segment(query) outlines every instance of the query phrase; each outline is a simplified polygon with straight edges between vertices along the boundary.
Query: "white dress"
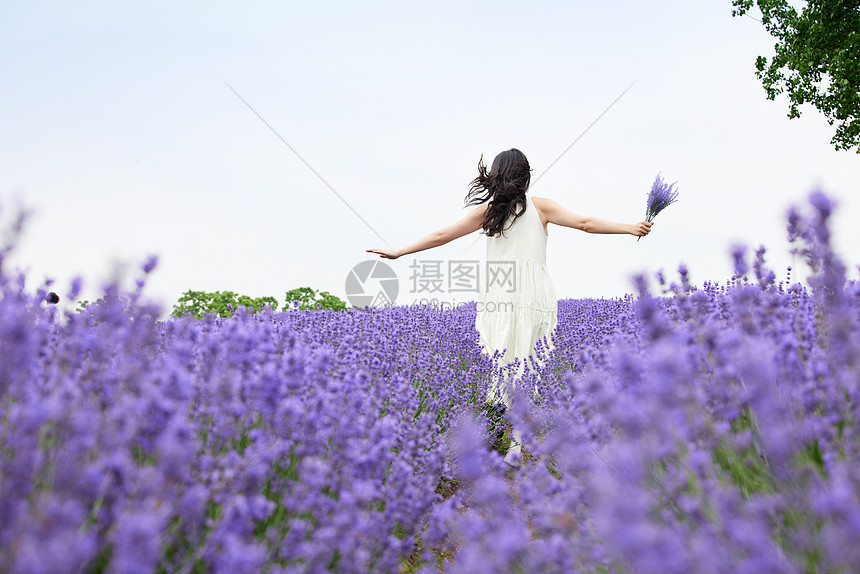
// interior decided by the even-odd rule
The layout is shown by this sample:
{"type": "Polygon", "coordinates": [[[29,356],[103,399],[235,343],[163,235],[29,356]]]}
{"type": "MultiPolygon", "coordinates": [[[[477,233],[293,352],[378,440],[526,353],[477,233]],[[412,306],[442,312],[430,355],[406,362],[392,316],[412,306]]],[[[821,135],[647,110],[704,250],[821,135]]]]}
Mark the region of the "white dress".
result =
{"type": "MultiPolygon", "coordinates": [[[[484,350],[490,354],[507,349],[499,364],[506,365],[518,357],[521,363],[519,376],[538,339],[550,336],[557,324],[557,298],[546,264],[547,235],[532,199],[528,197],[524,213],[511,222],[512,216],[507,220],[502,236],[487,237],[487,260],[484,277],[481,281],[477,303],[476,324],[484,350]]],[[[487,402],[503,401],[509,408],[513,389],[511,384],[496,380],[490,385],[487,402]]]]}

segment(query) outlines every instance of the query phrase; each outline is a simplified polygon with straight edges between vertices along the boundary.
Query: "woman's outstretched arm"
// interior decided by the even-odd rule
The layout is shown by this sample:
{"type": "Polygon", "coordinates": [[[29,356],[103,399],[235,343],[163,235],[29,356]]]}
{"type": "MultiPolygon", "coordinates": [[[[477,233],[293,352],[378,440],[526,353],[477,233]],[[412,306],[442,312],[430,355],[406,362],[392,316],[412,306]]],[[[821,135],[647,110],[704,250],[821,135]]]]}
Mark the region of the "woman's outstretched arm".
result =
{"type": "Polygon", "coordinates": [[[394,250],[369,249],[365,252],[379,254],[381,258],[396,259],[404,255],[426,250],[446,244],[453,240],[478,230],[482,228],[484,214],[488,205],[485,204],[477,207],[459,221],[445,228],[435,231],[420,239],[402,248],[394,250]]]}
{"type": "Polygon", "coordinates": [[[581,215],[565,208],[550,198],[540,198],[540,208],[544,213],[548,222],[558,225],[572,228],[595,234],[629,234],[642,237],[648,234],[653,223],[642,221],[630,224],[610,221],[590,216],[581,215]]]}

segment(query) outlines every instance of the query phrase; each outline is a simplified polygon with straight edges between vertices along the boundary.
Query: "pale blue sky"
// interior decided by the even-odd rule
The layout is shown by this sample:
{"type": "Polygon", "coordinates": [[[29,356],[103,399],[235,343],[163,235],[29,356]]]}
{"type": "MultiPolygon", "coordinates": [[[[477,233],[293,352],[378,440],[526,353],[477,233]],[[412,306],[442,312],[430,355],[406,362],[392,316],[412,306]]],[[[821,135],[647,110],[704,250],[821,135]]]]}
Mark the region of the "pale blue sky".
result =
{"type": "MultiPolygon", "coordinates": [[[[47,275],[56,279],[61,296],[75,273],[86,278],[85,298],[94,299],[115,262],[139,263],[151,252],[161,257],[148,291],[168,309],[184,290],[227,290],[282,299],[285,290],[306,285],[342,296],[348,269],[367,258],[363,249],[386,246],[223,84],[228,81],[393,247],[403,245],[464,215],[463,198],[482,152],[487,159],[513,146],[526,152],[537,176],[633,81],[637,84],[534,186],[533,195],[552,197],[574,211],[622,221],[641,220],[648,189],[658,170],[680,186],[680,200],[658,217],[652,235],[638,243],[631,237],[592,236],[568,229],[550,228],[548,266],[560,297],[618,296],[630,291],[632,273],[689,266],[694,282],[726,279],[732,270],[728,250],[735,241],[766,245],[779,277],[790,260],[784,232],[784,211],[818,184],[840,200],[835,241],[855,276],[860,250],[860,155],[831,149],[832,127],[812,108],[797,120],[788,120],[786,101],[768,102],[753,72],[756,55],[771,55],[773,41],[752,18],[731,18],[731,1],[579,2],[363,2],[5,2],[0,9],[0,220],[6,221],[16,201],[36,210],[14,263],[29,269],[32,287],[47,275]]],[[[401,303],[410,303],[409,268],[412,259],[460,260],[482,258],[485,244],[468,236],[442,248],[391,262],[401,279],[401,303]]]]}

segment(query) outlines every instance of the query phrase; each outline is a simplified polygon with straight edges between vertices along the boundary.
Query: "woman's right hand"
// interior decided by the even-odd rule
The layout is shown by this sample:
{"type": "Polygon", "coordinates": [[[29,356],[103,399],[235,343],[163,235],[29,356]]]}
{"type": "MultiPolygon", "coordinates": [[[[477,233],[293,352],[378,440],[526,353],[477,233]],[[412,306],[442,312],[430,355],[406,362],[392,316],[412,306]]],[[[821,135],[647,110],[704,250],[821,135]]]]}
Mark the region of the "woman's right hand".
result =
{"type": "Polygon", "coordinates": [[[396,259],[400,257],[398,250],[389,250],[373,249],[369,249],[365,251],[371,253],[380,255],[380,257],[390,259],[396,259]]]}
{"type": "Polygon", "coordinates": [[[653,222],[642,221],[633,225],[632,235],[640,237],[647,235],[650,231],[653,222]]]}

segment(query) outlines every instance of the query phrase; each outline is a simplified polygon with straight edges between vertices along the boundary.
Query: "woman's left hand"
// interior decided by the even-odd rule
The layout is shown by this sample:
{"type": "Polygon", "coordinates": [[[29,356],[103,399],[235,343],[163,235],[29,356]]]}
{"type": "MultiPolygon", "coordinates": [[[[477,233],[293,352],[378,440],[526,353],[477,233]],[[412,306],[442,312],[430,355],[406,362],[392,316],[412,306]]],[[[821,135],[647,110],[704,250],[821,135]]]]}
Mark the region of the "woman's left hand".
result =
{"type": "Polygon", "coordinates": [[[371,253],[379,254],[381,258],[396,259],[400,257],[400,255],[397,250],[387,250],[373,249],[369,249],[365,251],[371,253]]]}
{"type": "Polygon", "coordinates": [[[633,225],[632,235],[640,237],[645,236],[650,232],[653,222],[642,221],[633,225]]]}

